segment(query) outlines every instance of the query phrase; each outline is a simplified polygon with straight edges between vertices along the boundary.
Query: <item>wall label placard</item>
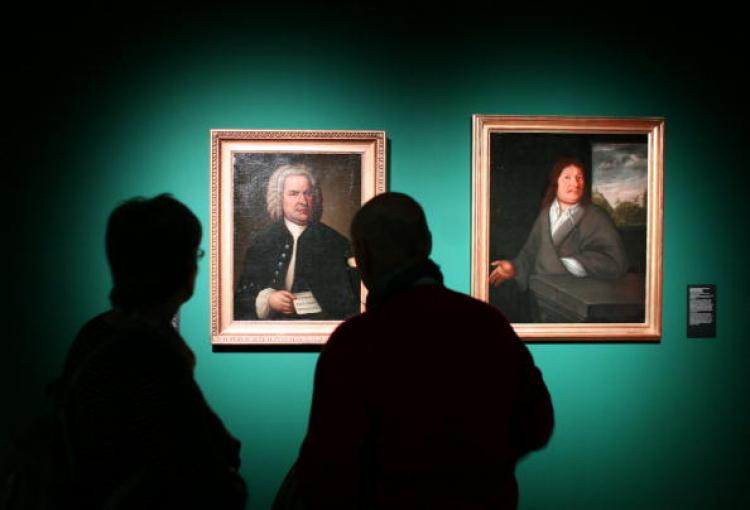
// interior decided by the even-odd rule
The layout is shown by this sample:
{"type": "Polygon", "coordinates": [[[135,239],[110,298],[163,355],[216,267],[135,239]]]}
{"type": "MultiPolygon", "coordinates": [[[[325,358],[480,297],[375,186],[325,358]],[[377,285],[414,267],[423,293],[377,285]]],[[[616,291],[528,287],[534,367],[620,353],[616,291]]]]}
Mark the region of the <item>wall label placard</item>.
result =
{"type": "Polygon", "coordinates": [[[716,285],[712,284],[696,284],[694,285],[688,285],[688,313],[687,336],[690,338],[711,338],[716,337],[716,285]]]}

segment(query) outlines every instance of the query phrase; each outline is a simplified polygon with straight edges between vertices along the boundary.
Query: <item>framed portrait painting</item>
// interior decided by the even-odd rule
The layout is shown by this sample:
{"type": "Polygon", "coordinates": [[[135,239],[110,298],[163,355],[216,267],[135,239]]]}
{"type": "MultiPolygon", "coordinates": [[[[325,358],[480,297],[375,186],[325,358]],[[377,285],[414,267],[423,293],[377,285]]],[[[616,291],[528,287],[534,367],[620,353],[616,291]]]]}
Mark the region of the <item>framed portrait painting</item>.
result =
{"type": "Polygon", "coordinates": [[[249,345],[311,345],[324,343],[339,322],[361,311],[364,293],[350,246],[349,225],[355,213],[364,202],[385,190],[385,133],[381,131],[317,131],[223,130],[211,130],[211,333],[214,346],[249,345]]]}
{"type": "Polygon", "coordinates": [[[662,240],[664,140],[664,119],[656,118],[553,117],[473,115],[472,295],[501,308],[522,338],[538,340],[655,341],[661,337],[662,305],[662,240]]]}

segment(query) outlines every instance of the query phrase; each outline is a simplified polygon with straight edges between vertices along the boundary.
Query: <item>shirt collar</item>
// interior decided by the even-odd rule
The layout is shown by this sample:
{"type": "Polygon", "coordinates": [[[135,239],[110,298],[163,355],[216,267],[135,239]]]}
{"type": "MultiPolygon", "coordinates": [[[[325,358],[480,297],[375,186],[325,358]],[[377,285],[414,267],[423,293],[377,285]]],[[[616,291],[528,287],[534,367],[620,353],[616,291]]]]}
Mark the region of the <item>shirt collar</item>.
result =
{"type": "Polygon", "coordinates": [[[308,225],[299,225],[288,220],[288,219],[284,218],[284,221],[287,228],[292,235],[295,240],[299,238],[302,233],[304,232],[308,225]]]}
{"type": "Polygon", "coordinates": [[[563,211],[563,210],[559,203],[557,199],[555,199],[552,204],[551,207],[552,214],[556,217],[560,215],[564,212],[568,214],[573,214],[580,206],[580,202],[577,203],[569,207],[563,211]]]}

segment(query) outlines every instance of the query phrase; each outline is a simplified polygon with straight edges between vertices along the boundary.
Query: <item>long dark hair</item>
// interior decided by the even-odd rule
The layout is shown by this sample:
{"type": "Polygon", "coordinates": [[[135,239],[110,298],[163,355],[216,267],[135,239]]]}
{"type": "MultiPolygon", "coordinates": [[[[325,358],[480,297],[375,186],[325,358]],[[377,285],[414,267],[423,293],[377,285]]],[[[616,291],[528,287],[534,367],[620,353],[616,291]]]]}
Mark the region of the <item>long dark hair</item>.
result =
{"type": "MultiPolygon", "coordinates": [[[[588,180],[586,169],[580,161],[576,159],[567,157],[556,160],[549,175],[549,181],[541,205],[541,209],[548,207],[557,198],[558,184],[558,180],[564,169],[570,166],[574,166],[580,169],[584,175],[584,179],[588,180]]],[[[583,195],[579,203],[586,205],[591,202],[591,193],[590,188],[586,182],[583,195]]]]}

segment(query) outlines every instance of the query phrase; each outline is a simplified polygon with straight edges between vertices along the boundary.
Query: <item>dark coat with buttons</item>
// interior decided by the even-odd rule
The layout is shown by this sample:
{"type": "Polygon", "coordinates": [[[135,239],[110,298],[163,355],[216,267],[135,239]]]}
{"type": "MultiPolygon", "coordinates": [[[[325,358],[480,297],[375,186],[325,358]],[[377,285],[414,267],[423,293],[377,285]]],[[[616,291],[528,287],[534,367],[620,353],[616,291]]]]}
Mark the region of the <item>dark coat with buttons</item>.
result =
{"type": "MultiPolygon", "coordinates": [[[[322,313],[300,316],[290,316],[272,313],[270,319],[295,319],[342,320],[360,312],[360,280],[357,271],[349,266],[347,260],[353,255],[348,240],[330,227],[320,222],[309,224],[298,240],[293,288],[292,292],[311,291],[322,308],[322,313]]],[[[294,239],[282,220],[271,225],[257,235],[246,251],[242,273],[236,288],[234,314],[235,320],[258,320],[255,304],[258,293],[267,288],[280,290],[285,288],[285,279],[292,253],[294,239]]]]}

